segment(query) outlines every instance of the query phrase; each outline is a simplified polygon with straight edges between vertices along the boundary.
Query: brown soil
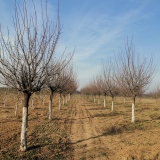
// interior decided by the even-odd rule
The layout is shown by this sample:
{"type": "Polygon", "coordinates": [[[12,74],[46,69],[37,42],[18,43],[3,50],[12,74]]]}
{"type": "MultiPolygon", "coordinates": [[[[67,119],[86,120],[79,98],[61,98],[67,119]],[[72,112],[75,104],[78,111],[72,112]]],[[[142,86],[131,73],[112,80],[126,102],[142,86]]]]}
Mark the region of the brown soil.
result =
{"type": "MultiPolygon", "coordinates": [[[[135,113],[136,117],[136,122],[131,124],[131,110],[130,101],[126,100],[127,104],[123,105],[123,99],[117,98],[115,105],[114,112],[110,112],[110,103],[105,109],[102,104],[100,105],[94,104],[92,98],[88,99],[81,96],[74,96],[69,103],[63,106],[60,112],[58,108],[58,96],[53,105],[53,118],[52,122],[48,122],[48,99],[49,95],[45,94],[45,102],[43,104],[38,95],[34,95],[34,102],[35,108],[30,105],[29,112],[29,126],[27,134],[27,145],[28,143],[27,151],[23,153],[19,151],[21,124],[21,104],[19,104],[19,108],[16,118],[14,115],[15,108],[13,104],[15,104],[13,93],[10,93],[5,109],[4,107],[2,94],[0,98],[0,159],[8,160],[13,159],[31,159],[35,160],[37,159],[56,160],[60,159],[63,160],[67,159],[68,160],[160,160],[160,143],[159,139],[160,135],[160,113],[159,104],[155,100],[147,99],[138,100],[135,113]]],[[[107,102],[110,102],[109,97],[107,102]]]]}

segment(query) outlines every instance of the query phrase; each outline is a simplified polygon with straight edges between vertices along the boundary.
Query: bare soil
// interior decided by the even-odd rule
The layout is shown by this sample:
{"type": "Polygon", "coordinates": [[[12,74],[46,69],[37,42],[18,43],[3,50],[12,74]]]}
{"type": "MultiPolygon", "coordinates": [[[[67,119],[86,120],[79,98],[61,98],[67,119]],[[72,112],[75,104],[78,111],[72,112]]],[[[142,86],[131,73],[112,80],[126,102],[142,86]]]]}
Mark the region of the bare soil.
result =
{"type": "Polygon", "coordinates": [[[135,112],[136,118],[135,123],[131,123],[131,103],[130,99],[126,99],[126,104],[123,104],[123,98],[116,98],[114,109],[114,112],[111,112],[111,103],[110,98],[107,98],[107,107],[104,109],[101,98],[101,105],[94,103],[92,97],[88,98],[78,95],[73,96],[69,102],[63,106],[61,111],[58,108],[58,96],[55,96],[53,106],[53,120],[49,123],[48,116],[48,94],[44,94],[44,103],[38,94],[33,96],[34,102],[34,107],[30,101],[29,114],[29,127],[27,133],[27,145],[28,143],[27,151],[23,153],[19,151],[21,126],[21,110],[22,106],[20,98],[19,101],[19,106],[17,116],[14,115],[16,99],[15,98],[15,93],[9,93],[6,101],[6,105],[4,108],[4,98],[5,94],[0,94],[0,159],[4,160],[17,159],[34,160],[38,159],[55,160],[127,160],[160,160],[160,113],[159,102],[157,102],[153,99],[138,99],[135,112]]]}

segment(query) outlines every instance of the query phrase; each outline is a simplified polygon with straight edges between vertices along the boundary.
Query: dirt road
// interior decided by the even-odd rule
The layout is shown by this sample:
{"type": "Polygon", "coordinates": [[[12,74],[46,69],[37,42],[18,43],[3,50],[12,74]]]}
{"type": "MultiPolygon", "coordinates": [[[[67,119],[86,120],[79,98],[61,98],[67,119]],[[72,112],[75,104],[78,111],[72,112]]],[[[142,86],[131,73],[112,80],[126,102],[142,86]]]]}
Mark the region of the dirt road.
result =
{"type": "MultiPolygon", "coordinates": [[[[107,108],[103,108],[103,105],[98,105],[86,99],[79,97],[75,104],[72,108],[72,113],[70,119],[71,124],[70,133],[70,137],[69,137],[73,151],[72,155],[73,160],[136,160],[149,160],[151,159],[156,160],[160,160],[160,143],[156,140],[159,139],[158,125],[156,121],[152,121],[140,120],[135,123],[134,124],[130,122],[130,109],[126,110],[125,108],[119,107],[115,108],[118,111],[110,112],[109,103],[107,108]]],[[[148,111],[146,111],[146,116],[147,118],[148,111]]]]}
{"type": "Polygon", "coordinates": [[[107,150],[103,144],[102,139],[101,141],[102,134],[97,125],[99,125],[98,124],[94,122],[93,117],[92,108],[93,110],[93,103],[91,106],[89,102],[79,100],[74,108],[72,116],[72,122],[70,138],[72,144],[74,149],[74,151],[73,155],[74,155],[73,159],[77,160],[94,159],[96,160],[97,159],[99,160],[106,159],[106,150],[107,150]]]}

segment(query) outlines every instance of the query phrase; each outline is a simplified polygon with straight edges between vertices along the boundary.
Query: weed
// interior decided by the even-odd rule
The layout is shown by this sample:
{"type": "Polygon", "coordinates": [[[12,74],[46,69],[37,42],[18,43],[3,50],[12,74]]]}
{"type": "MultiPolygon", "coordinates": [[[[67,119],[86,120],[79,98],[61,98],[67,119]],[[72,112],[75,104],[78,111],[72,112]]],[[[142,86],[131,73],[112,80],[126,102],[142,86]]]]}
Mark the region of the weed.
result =
{"type": "Polygon", "coordinates": [[[160,117],[158,113],[153,113],[155,114],[151,114],[150,117],[151,118],[153,119],[151,120],[160,120],[160,117]]]}
{"type": "Polygon", "coordinates": [[[106,153],[102,152],[99,154],[104,157],[106,157],[106,153]]]}
{"type": "Polygon", "coordinates": [[[86,158],[85,157],[81,157],[80,160],[86,160],[86,158]]]}

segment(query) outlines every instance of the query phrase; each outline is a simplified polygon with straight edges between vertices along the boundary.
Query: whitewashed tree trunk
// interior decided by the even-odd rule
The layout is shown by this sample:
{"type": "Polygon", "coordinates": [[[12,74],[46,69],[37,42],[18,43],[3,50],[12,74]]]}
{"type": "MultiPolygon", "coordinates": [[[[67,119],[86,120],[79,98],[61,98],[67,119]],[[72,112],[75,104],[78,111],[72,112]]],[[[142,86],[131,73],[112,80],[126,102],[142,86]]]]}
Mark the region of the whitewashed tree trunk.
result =
{"type": "Polygon", "coordinates": [[[22,124],[21,137],[21,141],[20,150],[22,151],[26,151],[27,144],[26,139],[26,134],[27,128],[26,130],[27,126],[27,120],[28,112],[27,107],[23,107],[23,113],[22,118],[23,116],[22,120],[22,124]]]}
{"type": "Polygon", "coordinates": [[[111,109],[112,113],[114,109],[114,103],[112,99],[112,104],[111,109]]]}
{"type": "Polygon", "coordinates": [[[52,103],[50,99],[49,101],[49,121],[53,120],[52,119],[52,103]]]}
{"type": "Polygon", "coordinates": [[[106,100],[104,96],[104,109],[106,106],[106,100]]]}
{"type": "Polygon", "coordinates": [[[135,109],[135,105],[136,104],[132,103],[132,117],[131,122],[134,123],[135,121],[135,117],[134,113],[135,109]]]}
{"type": "Polygon", "coordinates": [[[16,103],[15,112],[15,116],[17,116],[18,104],[19,103],[16,103]]]}
{"type": "Polygon", "coordinates": [[[24,104],[22,114],[22,122],[21,135],[20,150],[22,151],[26,151],[27,145],[27,137],[26,137],[28,125],[28,111],[29,101],[31,94],[29,93],[24,93],[24,104]]]}

